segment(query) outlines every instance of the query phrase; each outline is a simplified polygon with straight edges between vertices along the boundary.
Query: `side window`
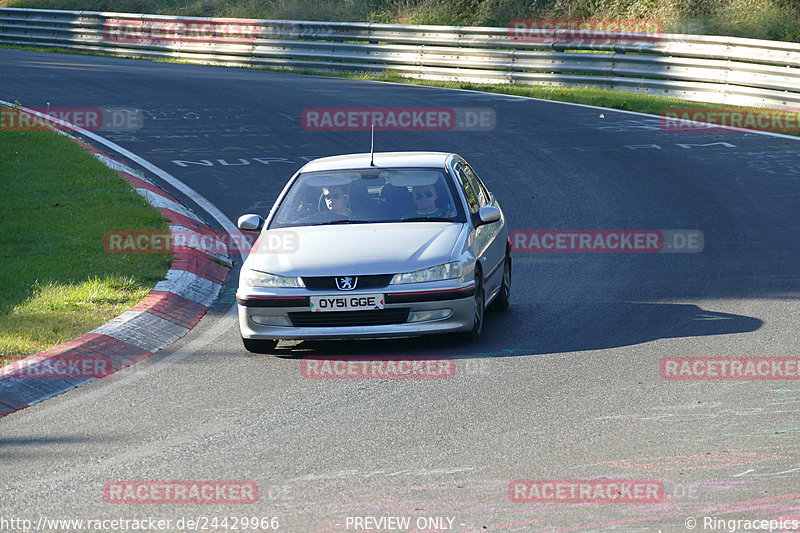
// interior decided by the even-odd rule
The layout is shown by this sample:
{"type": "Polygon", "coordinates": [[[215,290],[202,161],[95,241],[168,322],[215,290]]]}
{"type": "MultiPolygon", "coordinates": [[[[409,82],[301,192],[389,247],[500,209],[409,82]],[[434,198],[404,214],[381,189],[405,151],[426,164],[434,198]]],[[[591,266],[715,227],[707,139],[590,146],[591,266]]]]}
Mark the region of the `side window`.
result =
{"type": "Polygon", "coordinates": [[[468,179],[470,184],[477,193],[478,195],[478,200],[481,207],[489,205],[490,201],[488,193],[480,180],[469,165],[464,165],[463,169],[468,179]]]}
{"type": "Polygon", "coordinates": [[[474,189],[471,184],[467,174],[466,174],[464,166],[459,164],[455,168],[459,179],[459,183],[464,193],[469,205],[470,210],[472,213],[476,213],[480,207],[479,201],[474,189]]]}

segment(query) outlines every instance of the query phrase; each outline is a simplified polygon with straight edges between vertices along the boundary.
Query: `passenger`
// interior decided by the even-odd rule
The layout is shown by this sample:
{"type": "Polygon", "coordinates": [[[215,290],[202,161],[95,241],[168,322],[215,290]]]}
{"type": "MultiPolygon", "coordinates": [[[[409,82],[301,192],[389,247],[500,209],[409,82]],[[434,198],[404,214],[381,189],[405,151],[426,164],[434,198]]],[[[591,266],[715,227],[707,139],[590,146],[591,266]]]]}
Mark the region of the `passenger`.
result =
{"type": "Polygon", "coordinates": [[[454,214],[453,210],[437,207],[438,194],[434,185],[425,185],[423,186],[414,186],[412,189],[412,199],[417,208],[416,211],[405,214],[402,219],[422,217],[441,218],[451,218],[454,214]]]}

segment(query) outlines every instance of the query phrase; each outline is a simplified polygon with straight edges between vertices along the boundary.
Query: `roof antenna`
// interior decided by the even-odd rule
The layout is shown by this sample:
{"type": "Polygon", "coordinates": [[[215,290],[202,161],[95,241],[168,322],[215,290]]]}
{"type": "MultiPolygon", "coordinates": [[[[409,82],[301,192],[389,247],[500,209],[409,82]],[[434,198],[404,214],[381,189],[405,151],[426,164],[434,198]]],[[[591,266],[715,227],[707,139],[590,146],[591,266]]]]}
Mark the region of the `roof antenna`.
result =
{"type": "Polygon", "coordinates": [[[374,164],[374,122],[372,122],[371,127],[371,138],[370,159],[370,166],[372,167],[376,166],[374,164]]]}

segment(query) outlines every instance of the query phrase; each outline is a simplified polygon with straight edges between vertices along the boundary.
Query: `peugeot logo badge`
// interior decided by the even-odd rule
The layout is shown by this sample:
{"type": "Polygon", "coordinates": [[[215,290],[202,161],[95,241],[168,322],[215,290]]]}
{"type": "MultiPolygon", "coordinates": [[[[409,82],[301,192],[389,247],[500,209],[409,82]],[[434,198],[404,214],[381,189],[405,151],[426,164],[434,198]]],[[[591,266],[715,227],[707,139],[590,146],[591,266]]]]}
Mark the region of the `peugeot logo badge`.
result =
{"type": "Polygon", "coordinates": [[[356,277],[345,276],[343,277],[336,277],[335,281],[337,289],[344,291],[351,290],[355,290],[358,278],[356,277]]]}

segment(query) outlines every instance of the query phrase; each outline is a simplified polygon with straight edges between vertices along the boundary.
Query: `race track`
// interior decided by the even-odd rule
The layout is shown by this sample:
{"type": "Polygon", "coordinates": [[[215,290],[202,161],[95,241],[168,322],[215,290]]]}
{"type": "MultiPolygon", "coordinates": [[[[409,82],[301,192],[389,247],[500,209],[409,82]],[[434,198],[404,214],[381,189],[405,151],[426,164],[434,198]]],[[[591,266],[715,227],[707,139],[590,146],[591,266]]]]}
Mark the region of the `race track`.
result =
{"type": "MultiPolygon", "coordinates": [[[[698,520],[695,531],[724,530],[703,528],[704,518],[766,520],[800,515],[800,388],[794,380],[667,380],[660,375],[659,361],[671,356],[760,357],[800,356],[800,149],[797,139],[741,132],[663,132],[656,117],[492,94],[260,71],[0,49],[0,99],[35,107],[126,106],[143,110],[144,126],[139,131],[99,133],[186,183],[233,221],[246,212],[266,213],[290,175],[310,158],[369,150],[369,132],[305,131],[299,119],[305,108],[426,107],[491,108],[497,123],[491,131],[375,132],[376,151],[417,150],[454,151],[465,157],[497,197],[513,229],[681,229],[702,231],[705,245],[700,253],[515,253],[511,309],[487,315],[483,339],[473,344],[446,338],[352,342],[281,343],[273,356],[245,352],[232,309],[239,259],[218,303],[192,332],[163,351],[114,375],[0,419],[0,519],[166,519],[195,518],[201,516],[278,517],[281,532],[355,531],[353,517],[411,517],[412,531],[434,531],[422,517],[450,517],[453,531],[687,531],[687,517],[698,520]],[[111,504],[104,501],[103,487],[112,480],[250,480],[259,484],[259,501],[244,505],[111,504]],[[331,355],[452,357],[457,369],[451,379],[417,380],[306,379],[301,372],[302,357],[331,355]],[[515,480],[598,480],[659,480],[666,495],[657,502],[532,503],[511,501],[508,485],[515,480]]],[[[159,182],[214,226],[221,226],[183,194],[159,182]]]]}

